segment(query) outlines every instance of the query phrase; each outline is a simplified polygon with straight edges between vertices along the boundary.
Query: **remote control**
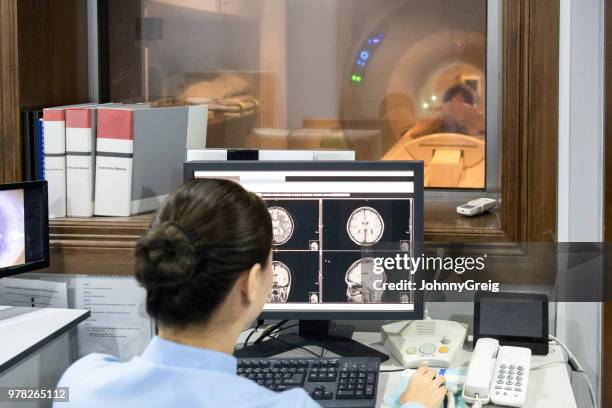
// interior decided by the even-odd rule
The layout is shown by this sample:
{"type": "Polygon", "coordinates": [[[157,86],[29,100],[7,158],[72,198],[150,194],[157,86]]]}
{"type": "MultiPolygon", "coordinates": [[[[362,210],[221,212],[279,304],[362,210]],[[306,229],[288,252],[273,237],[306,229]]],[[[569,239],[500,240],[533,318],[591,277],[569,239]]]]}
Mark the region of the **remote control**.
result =
{"type": "Polygon", "coordinates": [[[488,211],[496,206],[496,200],[488,198],[478,198],[480,199],[473,200],[466,203],[457,207],[457,213],[462,215],[471,217],[488,211]]]}
{"type": "Polygon", "coordinates": [[[522,407],[525,402],[527,390],[531,358],[531,350],[527,348],[507,346],[502,346],[499,349],[490,392],[491,400],[494,404],[515,407],[522,407]]]}

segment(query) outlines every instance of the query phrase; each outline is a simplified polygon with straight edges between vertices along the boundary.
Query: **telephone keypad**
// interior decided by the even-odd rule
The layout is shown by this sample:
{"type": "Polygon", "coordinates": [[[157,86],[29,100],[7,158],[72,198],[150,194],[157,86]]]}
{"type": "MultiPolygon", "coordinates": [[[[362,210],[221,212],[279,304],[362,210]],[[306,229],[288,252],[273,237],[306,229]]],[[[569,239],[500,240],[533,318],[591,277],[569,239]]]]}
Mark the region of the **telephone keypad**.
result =
{"type": "Polygon", "coordinates": [[[530,351],[520,348],[504,346],[500,348],[497,358],[497,363],[495,371],[497,385],[492,385],[491,390],[491,402],[497,405],[516,407],[520,407],[524,404],[529,372],[529,366],[531,355],[530,351]]]}

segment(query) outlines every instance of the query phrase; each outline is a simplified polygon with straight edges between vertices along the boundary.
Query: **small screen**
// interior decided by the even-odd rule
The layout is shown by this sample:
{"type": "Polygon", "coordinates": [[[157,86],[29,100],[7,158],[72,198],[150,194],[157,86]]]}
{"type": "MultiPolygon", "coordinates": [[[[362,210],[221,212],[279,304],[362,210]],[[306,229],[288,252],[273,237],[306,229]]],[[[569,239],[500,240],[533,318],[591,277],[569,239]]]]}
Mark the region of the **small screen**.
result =
{"type": "Polygon", "coordinates": [[[0,191],[0,268],[24,264],[26,260],[25,241],[24,200],[24,190],[22,189],[0,191]]]}
{"type": "Polygon", "coordinates": [[[483,299],[480,308],[480,330],[481,336],[491,335],[496,336],[528,337],[537,338],[542,337],[543,329],[543,305],[541,301],[521,299],[512,300],[508,299],[483,299]]]}
{"type": "Polygon", "coordinates": [[[0,185],[0,276],[6,276],[48,266],[48,219],[46,186],[45,182],[30,182],[5,185],[0,185]]]}

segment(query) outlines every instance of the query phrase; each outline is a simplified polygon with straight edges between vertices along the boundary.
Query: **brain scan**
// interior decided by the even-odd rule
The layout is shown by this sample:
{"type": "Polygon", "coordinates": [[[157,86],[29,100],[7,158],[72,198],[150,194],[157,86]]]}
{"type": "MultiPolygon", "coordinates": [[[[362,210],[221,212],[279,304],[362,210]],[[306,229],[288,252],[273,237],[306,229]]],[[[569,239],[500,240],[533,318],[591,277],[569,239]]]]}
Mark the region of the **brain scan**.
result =
{"type": "Polygon", "coordinates": [[[268,303],[286,303],[291,287],[291,272],[287,265],[278,261],[272,261],[273,287],[268,299],[268,303]]]}
{"type": "Polygon", "coordinates": [[[347,285],[347,298],[348,302],[359,303],[380,303],[382,297],[383,291],[374,289],[374,281],[379,280],[383,283],[387,282],[384,272],[378,273],[374,271],[374,262],[373,258],[364,258],[354,262],[348,269],[345,276],[345,281],[347,285]]]}
{"type": "Polygon", "coordinates": [[[0,267],[7,267],[25,263],[25,230],[23,202],[24,204],[23,190],[8,190],[4,191],[0,191],[0,267]]]}
{"type": "Polygon", "coordinates": [[[287,242],[292,236],[294,229],[294,222],[288,211],[281,207],[270,207],[268,210],[272,219],[273,237],[273,245],[281,245],[287,242]]]}
{"type": "Polygon", "coordinates": [[[382,237],[384,229],[384,222],[380,214],[372,207],[363,206],[353,211],[349,217],[347,224],[347,231],[352,241],[361,246],[368,246],[377,243],[382,237]]]}

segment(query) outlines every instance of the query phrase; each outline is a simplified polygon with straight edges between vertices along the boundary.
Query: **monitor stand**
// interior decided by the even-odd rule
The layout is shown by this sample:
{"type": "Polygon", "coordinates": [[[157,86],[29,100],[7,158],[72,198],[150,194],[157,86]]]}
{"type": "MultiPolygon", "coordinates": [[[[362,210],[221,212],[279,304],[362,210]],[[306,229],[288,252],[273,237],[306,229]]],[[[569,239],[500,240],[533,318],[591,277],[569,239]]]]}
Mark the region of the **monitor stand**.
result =
{"type": "Polygon", "coordinates": [[[390,356],[352,339],[352,329],[345,333],[330,333],[331,322],[328,320],[299,320],[299,333],[291,333],[278,336],[277,338],[271,337],[259,343],[251,345],[235,351],[234,355],[239,358],[263,358],[275,356],[301,347],[316,346],[321,347],[341,357],[379,357],[382,361],[386,361],[390,356]]]}

